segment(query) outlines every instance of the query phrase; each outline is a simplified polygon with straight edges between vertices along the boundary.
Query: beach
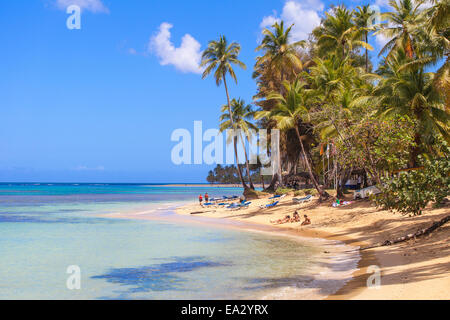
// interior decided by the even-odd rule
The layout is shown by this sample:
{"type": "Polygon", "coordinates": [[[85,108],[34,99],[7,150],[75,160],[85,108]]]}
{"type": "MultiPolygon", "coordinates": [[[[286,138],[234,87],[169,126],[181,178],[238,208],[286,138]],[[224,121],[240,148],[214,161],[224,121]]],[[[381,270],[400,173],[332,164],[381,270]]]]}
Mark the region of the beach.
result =
{"type": "Polygon", "coordinates": [[[0,299],[177,299],[273,299],[277,300],[364,299],[448,299],[450,284],[449,242],[449,226],[445,225],[428,236],[396,245],[360,251],[365,246],[393,239],[429,226],[449,214],[449,206],[438,209],[427,208],[422,216],[410,217],[377,209],[368,201],[361,200],[344,207],[332,208],[331,201],[320,203],[316,200],[301,205],[293,204],[291,195],[280,198],[278,207],[263,209],[258,206],[270,203],[269,196],[251,201],[250,208],[232,211],[221,208],[202,208],[195,199],[207,191],[212,197],[240,195],[242,188],[197,186],[100,184],[0,184],[0,241],[4,243],[0,250],[4,258],[0,264],[0,273],[7,276],[0,281],[0,299]],[[79,265],[83,273],[81,292],[67,290],[65,269],[71,265],[79,265]],[[298,222],[274,226],[269,222],[292,214],[295,210],[310,217],[312,224],[303,228],[298,222]],[[367,281],[378,267],[381,272],[381,286],[377,289],[367,288],[367,281]]]}
{"type": "MultiPolygon", "coordinates": [[[[331,240],[338,240],[352,246],[363,247],[394,239],[427,227],[450,213],[448,202],[445,207],[438,209],[427,208],[421,216],[412,217],[377,209],[368,201],[361,200],[344,207],[333,208],[330,201],[319,204],[317,200],[301,205],[293,204],[291,194],[280,200],[279,205],[273,208],[262,209],[258,207],[269,203],[268,198],[253,200],[248,209],[233,211],[222,208],[203,208],[197,203],[179,207],[175,210],[179,215],[190,216],[192,212],[196,212],[195,217],[214,218],[223,221],[238,221],[273,228],[278,228],[280,233],[288,232],[305,237],[321,238],[331,240]],[[310,217],[312,225],[300,227],[300,223],[290,223],[279,225],[272,225],[269,221],[282,218],[286,215],[292,215],[296,209],[302,218],[305,213],[310,217]]],[[[449,243],[450,227],[448,223],[429,235],[392,246],[387,246],[361,251],[361,259],[351,281],[334,294],[327,299],[386,299],[390,300],[405,299],[450,299],[450,248],[449,243]],[[378,267],[381,272],[381,283],[379,287],[367,287],[367,281],[378,267]]],[[[289,298],[296,299],[295,295],[289,298]]]]}

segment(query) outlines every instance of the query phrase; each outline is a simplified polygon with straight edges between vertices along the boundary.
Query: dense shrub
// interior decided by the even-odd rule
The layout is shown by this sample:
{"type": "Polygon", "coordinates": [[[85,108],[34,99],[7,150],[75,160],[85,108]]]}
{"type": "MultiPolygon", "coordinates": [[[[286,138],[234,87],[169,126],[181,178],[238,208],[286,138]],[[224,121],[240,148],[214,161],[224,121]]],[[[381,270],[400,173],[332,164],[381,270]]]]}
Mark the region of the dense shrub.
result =
{"type": "Polygon", "coordinates": [[[299,196],[305,196],[310,195],[317,196],[318,194],[317,190],[315,189],[305,189],[301,190],[298,190],[294,192],[294,196],[298,197],[299,196]]]}
{"type": "Polygon", "coordinates": [[[278,188],[275,192],[276,195],[282,195],[287,194],[294,191],[293,189],[287,188],[278,188]]]}
{"type": "Polygon", "coordinates": [[[409,214],[420,215],[429,202],[434,202],[434,206],[439,206],[442,202],[450,193],[450,162],[448,149],[447,147],[444,156],[436,159],[426,159],[420,158],[423,168],[408,172],[401,173],[396,177],[390,180],[385,180],[382,188],[382,193],[376,197],[377,205],[387,209],[397,211],[403,214],[409,214]]]}

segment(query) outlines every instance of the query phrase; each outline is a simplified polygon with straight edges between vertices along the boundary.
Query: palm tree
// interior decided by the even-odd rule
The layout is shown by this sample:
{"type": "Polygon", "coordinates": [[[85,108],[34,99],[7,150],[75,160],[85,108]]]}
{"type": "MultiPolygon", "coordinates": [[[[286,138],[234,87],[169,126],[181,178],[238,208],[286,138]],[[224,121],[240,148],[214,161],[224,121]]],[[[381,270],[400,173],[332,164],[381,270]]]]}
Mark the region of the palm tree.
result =
{"type": "Polygon", "coordinates": [[[431,26],[438,31],[448,31],[450,23],[449,19],[450,11],[450,0],[432,0],[430,1],[435,4],[429,10],[431,14],[431,26]]]}
{"type": "Polygon", "coordinates": [[[220,126],[220,131],[222,132],[228,129],[235,129],[239,130],[240,138],[243,147],[245,158],[246,163],[247,175],[250,186],[251,189],[255,190],[251,177],[251,172],[250,170],[248,156],[245,144],[245,140],[243,138],[242,131],[249,142],[251,138],[251,130],[256,130],[257,128],[251,121],[254,117],[255,112],[250,104],[246,105],[244,100],[240,99],[232,99],[231,103],[233,119],[234,127],[232,124],[228,111],[227,113],[228,105],[223,105],[221,110],[222,114],[220,118],[221,123],[220,126]]]}
{"type": "MultiPolygon", "coordinates": [[[[260,100],[256,103],[261,106],[266,110],[270,109],[274,107],[274,102],[269,100],[265,99],[266,95],[274,91],[278,91],[282,94],[284,89],[282,82],[286,80],[296,79],[298,73],[302,70],[303,64],[300,58],[301,55],[299,49],[305,45],[305,41],[292,42],[291,33],[293,25],[285,29],[283,20],[280,23],[276,22],[271,29],[265,28],[263,32],[264,37],[261,43],[255,50],[260,51],[264,54],[256,59],[255,69],[253,77],[257,79],[258,93],[255,98],[260,100]]],[[[272,181],[268,189],[273,189],[277,181],[281,187],[283,184],[281,164],[280,164],[278,172],[273,175],[272,181]]],[[[269,121],[267,128],[272,127],[269,121]]]]}
{"type": "MultiPolygon", "coordinates": [[[[233,119],[229,94],[226,79],[226,75],[229,74],[235,81],[237,84],[237,79],[232,66],[234,64],[239,66],[244,69],[246,68],[245,64],[238,59],[241,48],[239,44],[235,42],[230,43],[229,45],[224,35],[220,37],[218,41],[210,41],[207,48],[202,55],[201,67],[206,67],[203,73],[202,78],[204,79],[215,70],[214,77],[216,81],[216,85],[219,86],[223,80],[226,93],[228,106],[228,110],[232,127],[234,128],[234,123],[233,119]]],[[[234,140],[234,149],[236,162],[240,179],[245,191],[248,187],[243,178],[237,151],[237,138],[235,135],[234,140]]]]}
{"type": "Polygon", "coordinates": [[[376,34],[379,33],[390,39],[380,51],[379,56],[380,56],[389,50],[388,57],[397,49],[402,48],[404,49],[408,58],[412,59],[416,53],[417,47],[417,36],[420,29],[423,25],[425,16],[424,11],[419,8],[423,2],[419,1],[415,2],[411,0],[389,0],[389,5],[394,8],[394,11],[385,13],[382,14],[382,19],[388,21],[388,24],[383,24],[376,34]]]}
{"type": "MultiPolygon", "coordinates": [[[[354,14],[355,25],[357,26],[359,30],[363,35],[365,43],[368,43],[368,35],[370,30],[369,25],[369,19],[373,16],[373,12],[370,9],[369,5],[366,5],[362,6],[358,6],[357,9],[354,14]]],[[[368,48],[365,48],[365,71],[368,72],[369,65],[368,52],[368,48]]]]}
{"type": "Polygon", "coordinates": [[[272,27],[273,31],[267,28],[263,30],[264,37],[261,44],[256,49],[256,51],[261,51],[265,54],[257,58],[256,66],[265,66],[265,69],[271,73],[280,73],[281,82],[285,79],[288,73],[294,73],[302,69],[302,63],[298,55],[298,48],[305,46],[305,41],[299,41],[291,43],[291,32],[293,25],[290,26],[286,29],[284,29],[284,23],[282,20],[280,23],[276,22],[272,27]]]}
{"type": "Polygon", "coordinates": [[[353,12],[348,10],[344,5],[335,7],[332,14],[326,13],[326,19],[323,20],[320,26],[314,29],[312,33],[317,40],[318,52],[320,57],[327,57],[332,51],[342,59],[348,56],[354,48],[361,47],[371,50],[374,50],[368,43],[360,40],[360,32],[357,27],[353,22],[353,12]]]}
{"type": "MultiPolygon", "coordinates": [[[[419,50],[419,54],[417,58],[406,65],[406,67],[415,66],[427,67],[436,65],[441,59],[445,58],[445,60],[440,68],[436,71],[436,75],[434,81],[436,88],[444,92],[450,92],[450,21],[449,17],[450,13],[450,0],[436,1],[438,0],[431,0],[435,5],[425,10],[426,19],[424,20],[425,24],[418,28],[420,37],[418,45],[419,50]]],[[[450,94],[446,94],[447,106],[450,106],[450,94]]]]}
{"type": "MultiPolygon", "coordinates": [[[[338,141],[347,148],[352,148],[348,132],[353,123],[354,118],[353,109],[350,104],[356,96],[363,90],[365,84],[360,78],[360,74],[364,73],[362,69],[352,66],[350,57],[341,60],[337,54],[332,54],[329,58],[324,60],[319,58],[315,59],[315,65],[311,67],[309,73],[303,74],[314,93],[316,106],[310,112],[316,131],[320,132],[320,136],[328,145],[329,141],[333,144],[338,141]]],[[[335,171],[336,177],[341,176],[340,183],[335,183],[337,195],[343,195],[343,187],[352,169],[345,171],[335,157],[335,171]]]]}
{"type": "Polygon", "coordinates": [[[418,123],[415,129],[415,145],[411,151],[410,160],[410,166],[417,166],[417,156],[422,152],[426,152],[426,148],[432,148],[436,138],[438,136],[450,142],[450,114],[446,109],[443,94],[437,90],[433,83],[436,74],[424,72],[422,68],[405,68],[404,65],[410,61],[407,54],[403,49],[399,49],[395,54],[392,54],[391,59],[386,59],[380,70],[379,82],[373,93],[372,100],[381,107],[381,116],[386,117],[397,114],[409,117],[418,123]]]}
{"type": "Polygon", "coordinates": [[[300,144],[303,157],[306,164],[309,176],[315,187],[320,195],[321,199],[329,198],[329,196],[319,185],[316,178],[313,173],[311,164],[303,142],[303,138],[300,134],[299,127],[299,123],[303,122],[308,116],[308,107],[311,105],[314,98],[312,91],[305,89],[305,83],[297,80],[292,83],[284,80],[283,84],[286,94],[282,95],[278,93],[273,93],[266,98],[268,99],[272,99],[278,102],[275,108],[269,111],[261,111],[256,114],[256,118],[267,118],[275,120],[279,129],[284,130],[291,129],[295,129],[296,134],[300,144]]]}

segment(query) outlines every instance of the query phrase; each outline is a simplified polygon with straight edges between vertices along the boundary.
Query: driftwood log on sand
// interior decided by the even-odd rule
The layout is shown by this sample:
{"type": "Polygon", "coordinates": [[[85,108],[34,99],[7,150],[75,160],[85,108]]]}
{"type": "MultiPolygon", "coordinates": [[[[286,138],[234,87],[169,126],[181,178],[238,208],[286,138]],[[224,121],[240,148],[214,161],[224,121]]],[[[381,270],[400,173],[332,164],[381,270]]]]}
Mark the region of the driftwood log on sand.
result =
{"type": "Polygon", "coordinates": [[[446,223],[450,221],[450,215],[445,217],[439,221],[433,223],[430,227],[423,229],[417,231],[417,232],[409,234],[394,240],[387,240],[381,243],[374,244],[374,245],[362,248],[359,250],[365,250],[378,247],[394,245],[395,244],[410,240],[411,239],[420,237],[429,234],[446,223]]]}

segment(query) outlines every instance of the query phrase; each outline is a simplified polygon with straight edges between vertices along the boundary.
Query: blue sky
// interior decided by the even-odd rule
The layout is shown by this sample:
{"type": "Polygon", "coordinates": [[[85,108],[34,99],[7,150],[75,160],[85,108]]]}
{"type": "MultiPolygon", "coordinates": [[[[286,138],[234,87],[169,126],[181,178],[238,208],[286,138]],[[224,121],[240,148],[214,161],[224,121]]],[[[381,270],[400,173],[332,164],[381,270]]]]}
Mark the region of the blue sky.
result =
{"type": "MultiPolygon", "coordinates": [[[[217,88],[212,78],[202,80],[197,66],[200,53],[211,39],[217,39],[220,33],[242,45],[241,60],[248,65],[247,71],[237,70],[239,85],[230,84],[230,95],[250,102],[256,88],[251,76],[257,42],[260,37],[261,26],[280,18],[296,23],[294,35],[300,38],[312,28],[331,2],[322,0],[294,1],[271,0],[247,1],[228,0],[224,1],[204,0],[189,1],[107,0],[30,0],[26,1],[5,1],[0,12],[0,35],[3,49],[0,56],[0,181],[17,182],[47,181],[52,182],[204,182],[211,165],[174,165],[171,161],[171,149],[176,143],[170,141],[171,132],[179,127],[192,131],[194,120],[202,120],[204,128],[217,128],[220,107],[226,100],[223,87],[217,88]],[[65,8],[71,4],[78,4],[82,9],[80,30],[69,30],[66,26],[67,14],[65,8]]],[[[364,2],[348,0],[342,2],[352,7],[364,2]]]]}

